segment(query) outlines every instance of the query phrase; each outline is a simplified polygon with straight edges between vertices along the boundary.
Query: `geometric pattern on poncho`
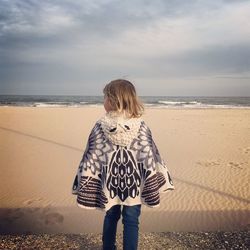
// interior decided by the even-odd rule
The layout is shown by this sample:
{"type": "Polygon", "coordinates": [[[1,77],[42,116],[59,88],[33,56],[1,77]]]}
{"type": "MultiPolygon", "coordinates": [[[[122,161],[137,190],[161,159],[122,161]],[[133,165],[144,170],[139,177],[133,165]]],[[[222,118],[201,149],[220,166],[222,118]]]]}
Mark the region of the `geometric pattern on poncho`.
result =
{"type": "Polygon", "coordinates": [[[116,150],[112,155],[110,163],[107,169],[107,176],[109,176],[107,180],[107,188],[110,192],[110,196],[113,200],[117,195],[122,200],[120,201],[125,201],[129,195],[132,199],[139,195],[139,190],[141,182],[140,172],[133,156],[131,152],[125,147],[117,146],[116,150]]]}
{"type": "Polygon", "coordinates": [[[96,173],[101,171],[102,166],[107,164],[108,159],[107,157],[107,153],[114,151],[113,144],[109,142],[110,141],[104,139],[104,134],[101,128],[101,124],[100,123],[96,123],[89,136],[87,146],[83,156],[79,167],[82,168],[86,171],[89,168],[94,176],[96,173]]]}

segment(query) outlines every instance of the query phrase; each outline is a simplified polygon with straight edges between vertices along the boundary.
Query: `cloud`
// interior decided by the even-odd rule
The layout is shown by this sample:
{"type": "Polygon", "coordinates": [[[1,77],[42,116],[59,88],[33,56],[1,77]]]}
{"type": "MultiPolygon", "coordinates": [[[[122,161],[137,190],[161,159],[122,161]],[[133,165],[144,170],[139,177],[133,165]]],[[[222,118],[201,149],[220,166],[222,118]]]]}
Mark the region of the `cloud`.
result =
{"type": "Polygon", "coordinates": [[[124,1],[106,0],[101,1],[97,0],[79,0],[71,1],[67,0],[55,1],[16,0],[10,1],[2,0],[0,11],[0,91],[3,84],[21,81],[33,83],[38,80],[45,85],[49,82],[58,86],[61,82],[71,82],[77,86],[81,82],[100,82],[113,77],[127,75],[135,79],[149,79],[160,84],[167,78],[176,79],[210,77],[214,80],[216,76],[245,77],[249,75],[250,27],[250,1],[244,1],[207,0],[199,1],[189,1],[175,0],[171,1],[157,0],[153,1],[145,0],[124,1]],[[20,77],[12,76],[18,71],[20,77]]]}

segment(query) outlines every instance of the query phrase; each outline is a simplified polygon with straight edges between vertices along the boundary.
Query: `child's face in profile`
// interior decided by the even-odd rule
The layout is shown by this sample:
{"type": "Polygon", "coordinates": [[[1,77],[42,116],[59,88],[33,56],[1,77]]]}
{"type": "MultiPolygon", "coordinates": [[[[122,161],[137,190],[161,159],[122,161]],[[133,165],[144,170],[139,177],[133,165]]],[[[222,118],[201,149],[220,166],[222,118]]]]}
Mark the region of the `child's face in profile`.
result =
{"type": "Polygon", "coordinates": [[[107,113],[108,112],[112,110],[112,108],[109,101],[108,97],[105,95],[104,98],[104,107],[107,113]]]}

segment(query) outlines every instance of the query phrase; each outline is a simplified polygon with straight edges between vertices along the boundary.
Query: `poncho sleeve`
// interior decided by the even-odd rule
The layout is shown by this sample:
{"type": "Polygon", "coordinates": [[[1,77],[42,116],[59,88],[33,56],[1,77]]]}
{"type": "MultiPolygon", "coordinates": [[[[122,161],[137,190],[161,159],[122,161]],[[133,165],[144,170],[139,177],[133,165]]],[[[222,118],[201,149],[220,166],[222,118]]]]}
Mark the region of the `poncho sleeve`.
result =
{"type": "Polygon", "coordinates": [[[170,191],[175,189],[171,176],[171,175],[166,163],[161,156],[154,140],[150,128],[143,121],[139,132],[138,137],[133,143],[131,147],[133,150],[137,152],[136,157],[137,161],[140,162],[141,168],[141,176],[144,181],[143,182],[142,198],[146,204],[153,207],[158,205],[160,201],[159,193],[170,191]]]}
{"type": "Polygon", "coordinates": [[[95,140],[95,133],[97,128],[97,124],[95,124],[90,133],[88,138],[86,146],[78,167],[76,173],[73,184],[72,189],[72,193],[73,195],[77,195],[80,187],[80,183],[82,174],[84,169],[84,162],[85,162],[87,157],[90,152],[92,145],[93,140],[95,140]]]}
{"type": "Polygon", "coordinates": [[[172,190],[174,190],[174,186],[173,181],[171,177],[170,172],[165,161],[164,160],[161,156],[157,147],[155,143],[153,137],[152,140],[152,144],[153,150],[155,157],[156,167],[156,171],[159,175],[159,192],[166,192],[172,190]],[[161,179],[166,181],[161,185],[161,179]],[[161,175],[163,176],[160,176],[161,175]]]}
{"type": "Polygon", "coordinates": [[[74,183],[73,181],[72,193],[73,195],[77,195],[79,188],[81,169],[82,159],[81,161],[78,168],[77,172],[75,176],[74,183]]]}
{"type": "Polygon", "coordinates": [[[85,149],[84,153],[77,169],[77,170],[73,184],[72,189],[72,193],[73,195],[77,195],[78,194],[79,186],[80,181],[82,172],[83,170],[83,163],[85,152],[86,154],[86,149],[85,149]]]}
{"type": "Polygon", "coordinates": [[[103,166],[107,165],[108,157],[108,153],[114,150],[112,144],[107,141],[104,135],[99,122],[96,122],[88,138],[87,144],[78,168],[75,177],[72,188],[72,194],[77,196],[77,204],[81,207],[85,208],[90,209],[96,208],[105,209],[105,205],[108,201],[106,196],[103,190],[103,181],[102,183],[103,174],[102,172],[103,166]]]}

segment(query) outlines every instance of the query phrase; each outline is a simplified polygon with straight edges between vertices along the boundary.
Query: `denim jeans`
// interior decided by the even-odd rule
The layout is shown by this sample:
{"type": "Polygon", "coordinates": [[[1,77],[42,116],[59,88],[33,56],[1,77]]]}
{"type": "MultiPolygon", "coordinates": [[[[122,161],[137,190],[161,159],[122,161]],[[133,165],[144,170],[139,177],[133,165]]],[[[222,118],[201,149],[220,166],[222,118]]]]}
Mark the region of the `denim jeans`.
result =
{"type": "Polygon", "coordinates": [[[117,224],[119,220],[122,212],[122,221],[124,227],[123,230],[123,250],[136,250],[138,245],[139,222],[139,218],[141,211],[141,204],[138,205],[130,206],[123,205],[122,211],[121,213],[121,205],[114,205],[107,211],[104,219],[103,230],[102,240],[103,244],[103,250],[111,250],[116,249],[116,244],[115,246],[116,238],[117,224]]]}

